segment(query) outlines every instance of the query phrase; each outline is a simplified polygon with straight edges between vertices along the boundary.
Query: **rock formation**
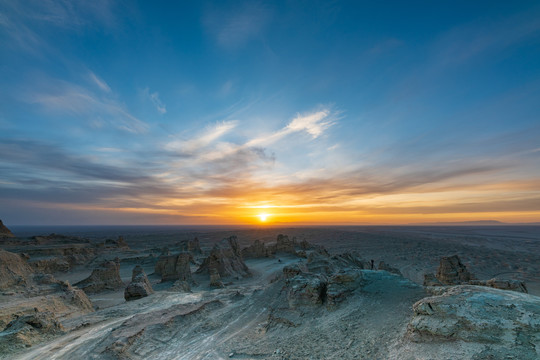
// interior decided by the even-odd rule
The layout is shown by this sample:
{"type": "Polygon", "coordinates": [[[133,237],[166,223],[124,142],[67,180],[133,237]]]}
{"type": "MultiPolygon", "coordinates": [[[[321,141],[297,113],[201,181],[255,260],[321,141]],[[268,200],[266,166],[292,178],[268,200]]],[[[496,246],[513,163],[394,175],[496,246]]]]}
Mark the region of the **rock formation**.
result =
{"type": "Polygon", "coordinates": [[[249,246],[243,249],[241,253],[243,258],[262,258],[271,257],[273,254],[271,250],[272,249],[267,248],[264,243],[259,240],[255,240],[252,245],[249,246]]]}
{"type": "Polygon", "coordinates": [[[209,269],[210,275],[210,286],[213,287],[219,288],[223,288],[224,286],[223,282],[221,280],[221,276],[220,276],[217,268],[211,268],[209,269]]]}
{"type": "Polygon", "coordinates": [[[181,280],[177,280],[169,290],[169,291],[186,292],[188,293],[191,292],[191,287],[189,282],[181,280]]]}
{"type": "Polygon", "coordinates": [[[187,251],[191,253],[199,254],[203,252],[201,250],[199,241],[197,237],[196,237],[192,240],[184,240],[176,244],[178,246],[180,251],[187,251]]]}
{"type": "Polygon", "coordinates": [[[10,322],[0,334],[1,341],[0,344],[0,354],[4,355],[19,348],[26,348],[38,343],[42,342],[51,337],[64,333],[64,328],[56,318],[52,312],[36,312],[34,314],[24,315],[17,318],[10,322]]]}
{"type": "Polygon", "coordinates": [[[327,292],[327,286],[328,280],[325,275],[309,273],[301,273],[287,280],[288,290],[287,297],[288,303],[290,308],[295,308],[299,306],[312,305],[321,305],[325,300],[327,292]]]}
{"type": "Polygon", "coordinates": [[[216,269],[221,279],[230,276],[238,278],[248,276],[250,275],[250,271],[244,262],[241,254],[236,236],[231,236],[231,237],[224,239],[219,243],[214,246],[210,254],[203,262],[197,271],[197,273],[205,273],[212,274],[212,269],[216,269]]]}
{"type": "Polygon", "coordinates": [[[186,252],[182,252],[177,255],[168,255],[160,256],[155,266],[155,270],[154,272],[162,277],[162,281],[174,281],[179,280],[186,281],[190,283],[194,283],[192,276],[190,266],[190,262],[192,259],[192,255],[186,252]]]}
{"type": "Polygon", "coordinates": [[[113,261],[105,261],[98,267],[94,269],[89,277],[73,285],[82,288],[85,292],[92,293],[97,293],[107,291],[117,290],[124,287],[124,284],[121,279],[119,272],[120,265],[119,260],[118,258],[113,261]]]}
{"type": "Polygon", "coordinates": [[[472,280],[468,283],[471,285],[487,286],[490,287],[505,290],[510,290],[519,292],[528,293],[525,283],[521,281],[517,280],[510,280],[495,278],[488,280],[472,280]]]}
{"type": "Polygon", "coordinates": [[[150,283],[142,267],[138,265],[133,269],[131,283],[127,286],[124,293],[124,297],[126,301],[136,300],[148,296],[154,292],[150,283]]]}
{"type": "Polygon", "coordinates": [[[123,237],[124,236],[119,236],[117,240],[107,239],[105,242],[105,247],[111,247],[120,249],[124,250],[128,250],[130,249],[128,244],[125,241],[123,237]]]}
{"type": "Polygon", "coordinates": [[[68,303],[77,307],[84,313],[93,312],[94,310],[92,303],[84,291],[78,288],[71,286],[69,282],[65,281],[66,282],[60,282],[60,286],[64,293],[60,296],[68,303]]]}
{"type": "Polygon", "coordinates": [[[409,325],[409,333],[414,341],[421,342],[462,341],[466,343],[474,343],[486,344],[485,349],[492,347],[498,347],[496,357],[490,357],[489,351],[478,358],[489,359],[517,358],[522,359],[537,359],[538,353],[537,347],[540,341],[540,298],[512,291],[507,291],[485,287],[466,285],[449,287],[442,295],[424,298],[413,305],[414,316],[409,325]],[[519,353],[514,352],[519,347],[519,353]]]}
{"type": "Polygon", "coordinates": [[[11,238],[15,237],[13,233],[3,224],[1,220],[0,221],[0,238],[11,238]]]}
{"type": "Polygon", "coordinates": [[[33,271],[24,258],[17,254],[5,251],[0,249],[0,290],[12,289],[13,287],[22,286],[26,286],[31,279],[33,271]]]}
{"type": "Polygon", "coordinates": [[[287,253],[295,255],[296,253],[295,247],[295,243],[294,239],[292,240],[291,241],[287,235],[279,234],[277,237],[276,244],[270,247],[273,254],[282,253],[287,253]]]}
{"type": "Polygon", "coordinates": [[[440,260],[440,264],[436,274],[436,278],[444,285],[455,285],[459,284],[466,283],[474,278],[463,263],[462,263],[457,255],[448,257],[442,257],[440,260]]]}

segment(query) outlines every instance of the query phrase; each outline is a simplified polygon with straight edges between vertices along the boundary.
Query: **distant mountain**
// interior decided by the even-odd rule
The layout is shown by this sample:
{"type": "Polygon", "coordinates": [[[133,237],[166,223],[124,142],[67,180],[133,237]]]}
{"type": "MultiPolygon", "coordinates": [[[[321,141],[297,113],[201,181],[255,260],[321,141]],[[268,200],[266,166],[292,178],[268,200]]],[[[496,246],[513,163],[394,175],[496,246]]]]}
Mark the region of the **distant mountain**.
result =
{"type": "Polygon", "coordinates": [[[436,226],[481,226],[504,225],[514,225],[494,220],[478,220],[474,221],[451,222],[438,222],[416,223],[412,223],[408,225],[436,226]]]}

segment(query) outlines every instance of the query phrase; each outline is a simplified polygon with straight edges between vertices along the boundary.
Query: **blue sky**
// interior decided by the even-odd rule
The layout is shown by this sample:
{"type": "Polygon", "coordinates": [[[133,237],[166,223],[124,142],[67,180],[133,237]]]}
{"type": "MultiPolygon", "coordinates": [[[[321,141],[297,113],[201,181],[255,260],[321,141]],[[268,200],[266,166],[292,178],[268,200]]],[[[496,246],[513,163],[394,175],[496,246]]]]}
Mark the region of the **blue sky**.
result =
{"type": "Polygon", "coordinates": [[[540,209],[540,7],[539,2],[383,2],[339,1],[251,2],[24,1],[0,1],[0,186],[1,218],[7,224],[205,224],[254,223],[263,210],[274,223],[321,223],[366,224],[492,219],[513,222],[539,221],[540,209]]]}

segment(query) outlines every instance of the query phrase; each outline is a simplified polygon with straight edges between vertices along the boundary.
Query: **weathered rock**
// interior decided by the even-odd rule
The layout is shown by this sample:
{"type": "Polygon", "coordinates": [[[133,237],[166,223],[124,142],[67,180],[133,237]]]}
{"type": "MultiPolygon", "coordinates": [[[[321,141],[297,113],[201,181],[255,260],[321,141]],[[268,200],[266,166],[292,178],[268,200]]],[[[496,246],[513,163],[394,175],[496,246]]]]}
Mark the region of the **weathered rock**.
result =
{"type": "Polygon", "coordinates": [[[428,273],[429,274],[424,274],[424,277],[423,286],[433,287],[434,286],[442,286],[443,284],[436,278],[434,274],[428,273]]]}
{"type": "Polygon", "coordinates": [[[29,282],[33,273],[32,269],[22,257],[17,254],[5,251],[0,249],[0,290],[12,289],[13,287],[22,286],[26,286],[29,282]]]}
{"type": "Polygon", "coordinates": [[[309,250],[313,248],[313,247],[308,241],[304,239],[305,240],[300,241],[300,243],[298,244],[301,250],[309,250]]]}
{"type": "Polygon", "coordinates": [[[61,297],[68,303],[76,306],[81,309],[83,313],[94,312],[93,304],[84,291],[78,288],[71,286],[68,280],[60,283],[62,289],[64,293],[61,297]]]}
{"type": "Polygon", "coordinates": [[[128,244],[125,241],[123,237],[124,236],[119,236],[117,240],[107,239],[105,242],[105,247],[111,247],[120,249],[124,250],[128,250],[130,249],[128,244]]]}
{"type": "Polygon", "coordinates": [[[92,293],[97,293],[107,291],[117,290],[125,286],[121,279],[119,272],[119,260],[118,258],[113,261],[105,261],[98,267],[94,269],[89,277],[73,285],[82,288],[85,292],[92,293]]]}
{"type": "Polygon", "coordinates": [[[273,254],[282,253],[287,253],[291,254],[296,255],[295,245],[295,241],[294,240],[290,240],[288,236],[287,235],[279,234],[277,237],[276,244],[271,247],[271,250],[273,254]]]}
{"type": "Polygon", "coordinates": [[[231,236],[231,237],[224,239],[218,244],[214,246],[210,254],[203,262],[197,271],[197,273],[205,273],[212,274],[211,269],[216,269],[221,279],[230,276],[238,278],[252,275],[244,262],[239,247],[236,236],[231,236]]]}
{"type": "Polygon", "coordinates": [[[212,287],[223,288],[224,286],[223,281],[222,283],[221,278],[217,269],[215,268],[210,268],[210,286],[212,287]]]}
{"type": "Polygon", "coordinates": [[[357,270],[351,270],[345,272],[339,273],[334,275],[329,278],[326,291],[326,303],[328,308],[333,308],[339,303],[345,300],[348,295],[349,295],[356,289],[362,285],[362,275],[361,271],[357,270]]]}
{"type": "MultiPolygon", "coordinates": [[[[362,258],[356,251],[351,251],[353,252],[349,252],[332,256],[332,260],[338,266],[342,268],[350,268],[367,269],[371,269],[370,263],[362,258]]],[[[322,251],[318,251],[317,253],[324,255],[327,253],[325,249],[322,251]]]]}
{"type": "Polygon", "coordinates": [[[377,268],[378,270],[382,270],[395,274],[402,276],[402,274],[400,270],[391,266],[387,264],[383,261],[380,261],[377,268]]]}
{"type": "Polygon", "coordinates": [[[408,330],[412,340],[417,342],[450,341],[457,341],[482,343],[512,352],[516,359],[538,359],[540,352],[540,298],[533,296],[512,291],[507,291],[485,287],[466,285],[450,287],[443,295],[424,298],[413,305],[414,316],[409,325],[408,330]]]}
{"type": "Polygon", "coordinates": [[[0,221],[0,238],[11,238],[15,237],[13,233],[5,226],[1,220],[0,221]]]}
{"type": "Polygon", "coordinates": [[[243,258],[262,258],[271,257],[273,254],[270,248],[267,248],[264,243],[259,240],[255,240],[253,244],[248,247],[244,248],[241,253],[243,258]]]}
{"type": "Polygon", "coordinates": [[[499,289],[506,290],[510,290],[519,292],[528,293],[525,283],[521,281],[515,280],[494,278],[489,280],[473,280],[469,281],[470,286],[471,285],[486,286],[499,289]]]}
{"type": "Polygon", "coordinates": [[[302,273],[287,280],[288,291],[287,296],[288,303],[290,308],[295,308],[299,306],[320,305],[323,303],[326,297],[327,285],[328,281],[326,276],[320,274],[302,273]]]}
{"type": "Polygon", "coordinates": [[[130,284],[126,288],[124,292],[124,297],[126,301],[136,300],[148,296],[154,292],[150,283],[142,267],[138,265],[132,270],[132,280],[130,284]]]}
{"type": "Polygon", "coordinates": [[[52,312],[36,312],[32,314],[21,316],[10,322],[0,334],[0,354],[4,355],[19,348],[29,347],[54,336],[64,333],[64,328],[56,318],[52,312]],[[5,346],[8,348],[1,349],[5,346]]]}
{"type": "Polygon", "coordinates": [[[308,271],[314,273],[318,273],[330,275],[338,271],[338,263],[330,258],[329,255],[315,251],[309,254],[307,260],[307,265],[308,271]]]}
{"type": "Polygon", "coordinates": [[[56,272],[67,272],[71,269],[71,265],[69,261],[62,257],[52,257],[54,258],[44,259],[29,262],[29,265],[33,267],[36,271],[45,273],[52,274],[56,272]]]}
{"type": "Polygon", "coordinates": [[[189,251],[187,252],[198,254],[202,253],[202,249],[201,251],[199,240],[196,236],[193,240],[184,240],[178,243],[177,245],[180,249],[180,251],[189,251]]]}
{"type": "Polygon", "coordinates": [[[190,262],[192,259],[192,255],[187,252],[182,252],[176,255],[170,255],[160,256],[155,266],[155,273],[162,276],[162,281],[172,281],[181,280],[186,281],[190,283],[194,283],[190,267],[190,262]]]}
{"type": "Polygon", "coordinates": [[[191,288],[190,284],[186,281],[181,280],[177,280],[169,290],[169,291],[186,292],[191,292],[191,288]]]}
{"type": "Polygon", "coordinates": [[[463,263],[462,263],[457,255],[447,257],[443,257],[440,259],[440,263],[439,267],[437,271],[436,277],[442,284],[447,285],[454,285],[466,283],[474,278],[463,263]]]}

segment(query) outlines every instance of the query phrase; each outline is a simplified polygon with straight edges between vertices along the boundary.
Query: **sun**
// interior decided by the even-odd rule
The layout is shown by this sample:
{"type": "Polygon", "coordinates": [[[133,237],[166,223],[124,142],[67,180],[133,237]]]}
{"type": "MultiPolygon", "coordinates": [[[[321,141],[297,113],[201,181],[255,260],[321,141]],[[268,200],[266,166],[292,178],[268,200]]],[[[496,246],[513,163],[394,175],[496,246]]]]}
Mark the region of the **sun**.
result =
{"type": "Polygon", "coordinates": [[[259,214],[258,216],[260,220],[260,221],[264,222],[267,221],[267,220],[270,215],[268,214],[259,214]]]}

